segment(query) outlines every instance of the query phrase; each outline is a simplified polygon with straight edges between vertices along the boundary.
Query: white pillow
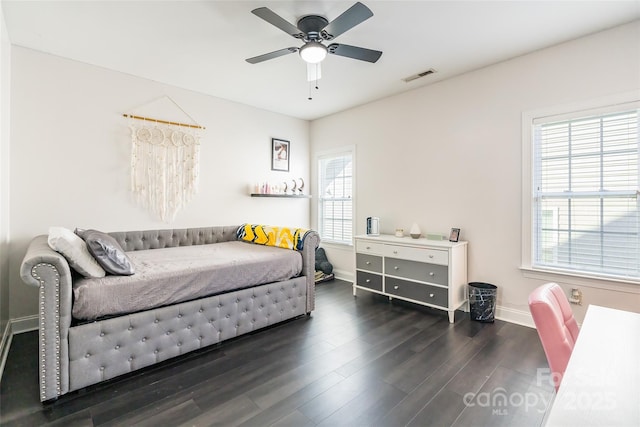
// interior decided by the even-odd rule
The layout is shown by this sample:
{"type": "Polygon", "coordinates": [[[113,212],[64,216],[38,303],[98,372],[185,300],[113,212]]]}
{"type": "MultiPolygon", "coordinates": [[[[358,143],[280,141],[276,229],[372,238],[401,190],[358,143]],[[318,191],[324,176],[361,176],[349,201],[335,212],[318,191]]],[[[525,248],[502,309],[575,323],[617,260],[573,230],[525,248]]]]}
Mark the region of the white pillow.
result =
{"type": "Polygon", "coordinates": [[[77,272],[85,277],[100,278],[106,275],[105,271],[97,262],[89,252],[83,239],[76,235],[72,231],[62,227],[49,227],[48,245],[54,250],[62,254],[67,260],[70,266],[77,272]]]}

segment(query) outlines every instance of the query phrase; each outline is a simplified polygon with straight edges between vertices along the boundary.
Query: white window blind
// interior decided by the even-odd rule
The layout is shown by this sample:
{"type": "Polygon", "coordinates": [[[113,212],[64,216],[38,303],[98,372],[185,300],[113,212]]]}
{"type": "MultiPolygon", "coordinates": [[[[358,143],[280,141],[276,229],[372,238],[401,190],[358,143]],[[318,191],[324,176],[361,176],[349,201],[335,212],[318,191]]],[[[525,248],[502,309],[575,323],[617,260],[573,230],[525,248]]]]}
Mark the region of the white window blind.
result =
{"type": "Polygon", "coordinates": [[[322,240],[337,243],[352,244],[353,222],[353,153],[349,151],[320,157],[318,161],[319,179],[319,186],[320,192],[318,206],[319,230],[322,240]]]}
{"type": "Polygon", "coordinates": [[[640,253],[639,176],[640,166],[639,109],[633,109],[558,120],[536,120],[533,130],[533,266],[619,278],[640,278],[640,253]]]}

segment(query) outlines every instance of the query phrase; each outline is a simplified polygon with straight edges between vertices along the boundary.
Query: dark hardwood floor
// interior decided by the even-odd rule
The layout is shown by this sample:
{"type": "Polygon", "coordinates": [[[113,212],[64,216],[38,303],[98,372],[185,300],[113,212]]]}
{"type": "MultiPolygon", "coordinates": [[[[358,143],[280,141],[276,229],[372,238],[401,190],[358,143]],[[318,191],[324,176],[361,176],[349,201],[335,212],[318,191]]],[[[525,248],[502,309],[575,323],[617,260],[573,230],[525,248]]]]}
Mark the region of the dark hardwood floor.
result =
{"type": "Polygon", "coordinates": [[[469,320],[468,314],[457,311],[455,324],[449,324],[446,313],[362,292],[354,299],[349,282],[336,280],[318,285],[316,310],[311,317],[304,317],[182,357],[172,361],[64,396],[52,403],[43,405],[38,401],[37,332],[22,333],[13,338],[0,389],[0,424],[4,426],[108,426],[112,425],[167,426],[179,425],[270,426],[429,426],[540,426],[554,389],[537,371],[548,367],[536,330],[499,321],[485,324],[469,320]]]}

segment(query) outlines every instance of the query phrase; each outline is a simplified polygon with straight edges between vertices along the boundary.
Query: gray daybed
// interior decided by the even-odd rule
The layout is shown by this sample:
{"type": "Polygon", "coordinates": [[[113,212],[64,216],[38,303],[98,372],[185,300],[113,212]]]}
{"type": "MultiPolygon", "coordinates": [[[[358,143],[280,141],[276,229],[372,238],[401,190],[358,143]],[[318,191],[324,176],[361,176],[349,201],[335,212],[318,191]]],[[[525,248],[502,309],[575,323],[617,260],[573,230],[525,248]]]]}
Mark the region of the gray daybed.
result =
{"type": "MultiPolygon", "coordinates": [[[[39,333],[40,401],[48,401],[67,393],[258,329],[311,312],[314,308],[315,249],[320,245],[317,232],[310,231],[305,235],[303,249],[293,252],[301,254],[301,270],[298,275],[230,291],[220,288],[216,294],[200,295],[206,292],[199,288],[194,299],[181,294],[182,290],[194,276],[175,276],[164,282],[175,285],[176,292],[149,292],[141,301],[143,309],[135,312],[106,316],[102,313],[84,314],[85,320],[79,321],[73,314],[84,310],[74,310],[74,292],[80,296],[78,286],[84,279],[70,269],[66,259],[48,246],[46,235],[38,236],[30,243],[21,267],[21,276],[24,282],[39,288],[39,333]],[[162,306],[144,307],[145,302],[162,306]]],[[[238,226],[107,233],[129,254],[134,255],[134,251],[153,252],[149,249],[164,249],[178,254],[179,247],[216,244],[214,249],[219,249],[217,244],[236,241],[238,226]]],[[[140,272],[128,277],[110,276],[100,279],[96,287],[99,291],[112,283],[124,281],[129,289],[150,275],[142,267],[145,262],[143,257],[138,260],[140,272]]],[[[247,248],[249,254],[264,250],[282,251],[287,249],[237,242],[247,248]]],[[[246,274],[227,267],[222,279],[246,274]]],[[[263,263],[253,269],[266,270],[263,263]]],[[[256,280],[269,280],[264,274],[256,280]]],[[[121,297],[124,302],[137,298],[121,297]]],[[[108,300],[119,299],[112,293],[108,300]]],[[[194,274],[201,280],[204,273],[194,274]]],[[[235,253],[231,264],[236,264],[235,253]]]]}

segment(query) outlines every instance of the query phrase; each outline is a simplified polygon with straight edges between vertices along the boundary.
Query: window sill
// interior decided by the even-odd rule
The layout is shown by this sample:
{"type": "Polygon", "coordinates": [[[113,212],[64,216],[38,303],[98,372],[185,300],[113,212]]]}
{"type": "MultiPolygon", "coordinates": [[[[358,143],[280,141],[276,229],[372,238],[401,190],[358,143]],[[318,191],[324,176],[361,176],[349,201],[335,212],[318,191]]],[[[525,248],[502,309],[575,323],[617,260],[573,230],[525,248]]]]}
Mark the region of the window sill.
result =
{"type": "Polygon", "coordinates": [[[348,243],[336,241],[328,240],[322,240],[322,238],[320,243],[322,247],[324,245],[331,247],[333,247],[346,250],[352,250],[353,246],[353,244],[352,243],[348,243]]]}
{"type": "Polygon", "coordinates": [[[627,279],[607,277],[603,277],[586,273],[561,271],[557,270],[533,268],[529,266],[521,266],[520,269],[524,277],[534,279],[549,281],[557,281],[565,284],[588,287],[606,290],[636,294],[640,294],[640,280],[627,279]]]}

